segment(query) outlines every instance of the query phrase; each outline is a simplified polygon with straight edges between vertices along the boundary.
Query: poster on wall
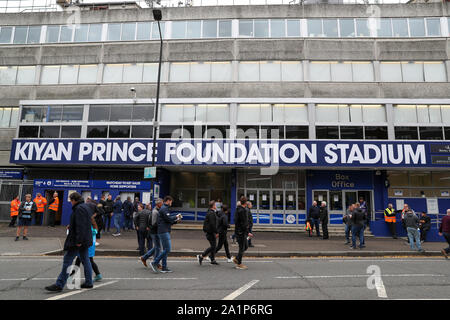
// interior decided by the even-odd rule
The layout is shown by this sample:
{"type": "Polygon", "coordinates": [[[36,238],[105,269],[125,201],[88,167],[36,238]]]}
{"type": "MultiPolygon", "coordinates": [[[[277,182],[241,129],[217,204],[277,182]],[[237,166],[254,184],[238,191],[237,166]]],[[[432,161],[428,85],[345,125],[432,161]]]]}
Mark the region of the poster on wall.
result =
{"type": "Polygon", "coordinates": [[[396,202],[396,210],[402,210],[404,206],[404,200],[402,199],[397,199],[396,202]]]}
{"type": "Polygon", "coordinates": [[[430,214],[438,214],[439,212],[438,199],[436,198],[427,198],[427,212],[430,214]]]}
{"type": "Polygon", "coordinates": [[[143,192],[142,195],[142,202],[145,203],[150,203],[151,201],[151,193],[149,192],[143,192]]]}

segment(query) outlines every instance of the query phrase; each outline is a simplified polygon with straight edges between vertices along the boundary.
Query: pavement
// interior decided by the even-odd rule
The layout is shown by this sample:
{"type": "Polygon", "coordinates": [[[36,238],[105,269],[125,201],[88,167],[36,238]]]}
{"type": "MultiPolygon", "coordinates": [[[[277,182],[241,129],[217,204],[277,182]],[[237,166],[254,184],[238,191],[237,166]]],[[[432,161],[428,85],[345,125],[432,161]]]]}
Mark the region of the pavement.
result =
{"type": "MultiPolygon", "coordinates": [[[[44,287],[54,283],[61,270],[62,257],[34,257],[0,257],[0,300],[103,300],[173,300],[175,305],[165,309],[170,318],[185,319],[176,314],[178,308],[183,306],[194,307],[201,305],[208,305],[210,300],[238,300],[236,304],[256,305],[239,300],[259,300],[258,305],[271,306],[270,300],[380,300],[411,299],[416,303],[422,299],[450,299],[450,261],[442,258],[404,258],[400,259],[366,258],[244,258],[243,262],[248,266],[248,270],[236,270],[233,263],[228,263],[223,259],[218,259],[219,265],[213,265],[204,262],[201,267],[193,257],[187,258],[168,257],[168,266],[174,273],[154,273],[143,265],[136,257],[94,257],[104,279],[95,283],[94,288],[78,290],[67,287],[60,293],[45,292],[44,287]]],[[[219,317],[223,308],[211,308],[209,318],[219,317]]],[[[280,314],[286,306],[279,307],[274,305],[273,315],[280,314]]],[[[298,304],[292,304],[291,310],[298,313],[298,304]]],[[[198,314],[197,319],[206,318],[206,314],[198,314]]],[[[230,302],[223,301],[222,307],[230,302]]]]}
{"type": "MultiPolygon", "coordinates": [[[[345,244],[345,237],[338,235],[331,235],[327,241],[315,236],[309,238],[305,233],[297,232],[276,232],[254,231],[255,236],[253,240],[254,247],[247,250],[244,256],[251,257],[401,257],[405,256],[442,257],[441,250],[446,247],[446,243],[440,242],[427,242],[422,245],[426,252],[422,253],[411,250],[405,239],[397,239],[373,237],[366,237],[366,248],[362,249],[351,250],[349,246],[345,244]]],[[[53,228],[42,226],[33,226],[29,228],[28,241],[21,240],[14,242],[16,228],[8,228],[7,224],[0,224],[0,256],[29,256],[62,255],[63,244],[66,237],[66,228],[61,226],[53,228]]],[[[177,228],[172,231],[172,250],[170,256],[177,257],[193,257],[208,247],[208,243],[202,231],[197,227],[187,225],[187,228],[177,228]]],[[[137,237],[135,231],[125,231],[118,237],[114,237],[109,233],[104,233],[98,241],[100,245],[96,248],[96,256],[120,256],[137,257],[137,237]]],[[[231,255],[237,254],[238,246],[229,240],[231,255]]],[[[224,257],[223,248],[217,257],[224,257]]]]}

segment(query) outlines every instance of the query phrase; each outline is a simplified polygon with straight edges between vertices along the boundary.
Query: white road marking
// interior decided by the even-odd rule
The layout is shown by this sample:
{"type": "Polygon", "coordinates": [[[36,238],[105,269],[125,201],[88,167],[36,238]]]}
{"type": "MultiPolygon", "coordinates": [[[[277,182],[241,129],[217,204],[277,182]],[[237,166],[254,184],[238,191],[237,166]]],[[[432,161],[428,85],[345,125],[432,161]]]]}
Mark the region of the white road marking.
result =
{"type": "Polygon", "coordinates": [[[20,278],[16,279],[0,279],[0,281],[24,281],[28,279],[26,278],[20,278]]]}
{"type": "MultiPolygon", "coordinates": [[[[307,278],[305,279],[326,278],[366,278],[369,276],[367,275],[324,275],[320,276],[282,276],[276,277],[274,278],[281,279],[300,279],[307,278]]],[[[383,275],[383,277],[445,277],[445,275],[427,274],[393,274],[389,275],[383,275]]]]}
{"type": "Polygon", "coordinates": [[[379,258],[381,259],[374,259],[370,260],[366,259],[345,259],[339,260],[335,259],[331,260],[328,260],[328,262],[339,262],[337,263],[344,262],[446,262],[446,260],[433,258],[434,259],[417,259],[413,258],[407,259],[385,259],[379,258]]]}
{"type": "Polygon", "coordinates": [[[87,289],[75,290],[74,291],[59,295],[46,299],[47,300],[57,300],[61,299],[77,294],[90,290],[96,289],[104,286],[112,284],[117,282],[119,281],[111,281],[109,282],[94,286],[95,287],[91,289],[87,289]]]}
{"type": "Polygon", "coordinates": [[[253,280],[248,283],[235,291],[224,298],[221,300],[233,300],[240,295],[249,289],[254,285],[260,281],[261,280],[253,280]]]}

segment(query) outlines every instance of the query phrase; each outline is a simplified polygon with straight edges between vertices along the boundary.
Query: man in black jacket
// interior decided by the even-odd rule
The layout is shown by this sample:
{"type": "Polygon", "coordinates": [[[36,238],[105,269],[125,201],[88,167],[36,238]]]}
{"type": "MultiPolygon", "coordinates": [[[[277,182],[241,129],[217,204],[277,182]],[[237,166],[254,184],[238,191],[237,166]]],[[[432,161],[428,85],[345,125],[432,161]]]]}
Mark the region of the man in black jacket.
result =
{"type": "Polygon", "coordinates": [[[248,247],[248,242],[247,237],[252,237],[253,235],[249,233],[248,224],[248,216],[246,208],[247,199],[244,195],[240,199],[240,204],[237,208],[235,214],[235,229],[236,237],[239,247],[239,251],[237,256],[233,260],[234,263],[237,264],[237,269],[244,270],[249,268],[242,264],[242,258],[244,253],[248,247]]]}
{"type": "MultiPolygon", "coordinates": [[[[246,206],[248,217],[249,233],[252,233],[253,221],[253,217],[251,212],[252,206],[252,202],[248,201],[247,204],[247,208],[246,206]]],[[[252,244],[252,240],[250,237],[248,240],[248,247],[254,247],[254,245],[252,244]]]]}
{"type": "Polygon", "coordinates": [[[219,218],[218,229],[219,237],[218,244],[216,250],[216,254],[224,245],[226,255],[227,257],[227,262],[230,263],[232,262],[231,256],[227,239],[227,230],[230,228],[228,214],[229,216],[229,209],[227,205],[222,205],[222,209],[219,213],[219,218]]]}
{"type": "Polygon", "coordinates": [[[313,204],[309,209],[307,217],[307,220],[309,220],[312,222],[311,227],[313,230],[315,227],[316,231],[317,237],[320,237],[319,222],[320,224],[320,210],[318,206],[317,205],[317,201],[313,201],[313,204]]]}
{"type": "Polygon", "coordinates": [[[216,240],[218,237],[218,227],[219,219],[218,215],[216,211],[216,202],[213,200],[209,202],[209,208],[206,215],[203,226],[203,230],[205,233],[206,237],[210,244],[210,247],[205,250],[201,255],[197,255],[198,262],[201,265],[204,258],[209,254],[211,262],[211,264],[218,265],[215,259],[216,247],[216,240]]]}
{"type": "Polygon", "coordinates": [[[105,200],[104,202],[105,220],[104,224],[104,228],[106,232],[109,232],[110,230],[111,219],[113,214],[113,208],[114,202],[112,199],[112,195],[108,195],[106,202],[105,200]]]}
{"type": "Polygon", "coordinates": [[[352,221],[352,244],[351,249],[356,249],[356,238],[358,235],[359,239],[360,247],[361,249],[365,247],[364,242],[364,235],[363,230],[366,216],[363,210],[359,207],[359,203],[355,203],[356,208],[350,216],[352,221]]]}
{"type": "Polygon", "coordinates": [[[320,206],[319,213],[320,221],[322,225],[323,239],[329,239],[328,230],[328,212],[325,201],[322,201],[321,204],[321,208],[320,206]]]}
{"type": "Polygon", "coordinates": [[[68,276],[67,270],[72,264],[75,257],[79,256],[84,267],[85,281],[81,286],[81,288],[93,288],[92,275],[92,268],[89,257],[88,249],[93,243],[93,236],[91,231],[93,210],[89,205],[83,203],[82,197],[79,193],[75,192],[69,195],[69,197],[72,204],[72,214],[70,218],[70,224],[68,228],[68,234],[64,245],[64,249],[66,252],[63,259],[63,265],[62,270],[55,284],[45,287],[46,290],[55,292],[62,291],[66,283],[68,276]]]}
{"type": "Polygon", "coordinates": [[[425,242],[426,241],[426,237],[428,232],[431,228],[431,220],[429,216],[428,217],[426,212],[422,212],[421,215],[419,223],[420,233],[420,238],[421,242],[425,242]]]}
{"type": "Polygon", "coordinates": [[[139,253],[141,257],[145,254],[145,242],[148,236],[148,232],[150,229],[150,225],[149,221],[150,219],[151,211],[144,209],[144,205],[142,204],[138,204],[138,211],[134,218],[134,224],[138,233],[138,243],[139,253]]]}

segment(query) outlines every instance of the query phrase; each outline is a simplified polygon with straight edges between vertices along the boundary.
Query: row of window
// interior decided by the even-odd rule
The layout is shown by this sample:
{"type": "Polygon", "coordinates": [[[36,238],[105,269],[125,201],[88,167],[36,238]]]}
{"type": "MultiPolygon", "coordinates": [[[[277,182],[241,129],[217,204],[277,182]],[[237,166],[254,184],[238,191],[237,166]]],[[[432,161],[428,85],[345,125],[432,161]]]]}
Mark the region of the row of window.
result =
{"type": "MultiPolygon", "coordinates": [[[[283,19],[250,19],[228,20],[203,20],[171,21],[161,23],[161,33],[164,39],[200,39],[242,37],[258,38],[321,37],[343,38],[352,37],[432,37],[447,36],[440,26],[447,24],[450,31],[450,18],[428,17],[412,18],[339,18],[283,19]],[[236,31],[233,30],[233,21],[236,21],[236,31]]],[[[156,22],[128,22],[124,23],[61,25],[33,26],[0,26],[0,44],[11,44],[57,43],[78,42],[123,41],[134,41],[159,39],[159,31],[156,22]]]]}
{"type": "MultiPolygon", "coordinates": [[[[343,82],[375,82],[375,70],[378,66],[374,62],[368,61],[244,61],[238,61],[237,75],[233,76],[233,62],[223,62],[181,62],[163,63],[162,68],[162,82],[231,82],[235,79],[240,82],[269,82],[310,81],[343,82]],[[166,67],[170,67],[167,81],[164,75],[166,67]],[[304,68],[308,70],[305,75],[304,68]]],[[[97,65],[42,65],[38,82],[43,85],[68,84],[92,84],[97,82],[99,72],[103,73],[101,83],[150,83],[157,82],[158,63],[127,63],[123,64],[105,64],[103,70],[97,65]]],[[[402,61],[398,62],[382,61],[379,64],[380,82],[447,82],[447,75],[445,61],[402,61]]],[[[0,85],[30,85],[35,84],[36,72],[36,66],[0,66],[0,85]]]]}
{"type": "MultiPolygon", "coordinates": [[[[228,139],[233,136],[237,139],[309,139],[309,126],[286,125],[270,126],[246,126],[238,125],[233,135],[229,126],[210,125],[206,126],[180,125],[163,125],[159,127],[158,137],[166,139],[189,139],[194,138],[217,139],[228,139]]],[[[387,126],[315,126],[316,139],[335,140],[341,139],[356,140],[388,140],[387,126]]],[[[153,126],[135,125],[104,125],[100,126],[87,126],[86,138],[152,138],[153,126]]],[[[19,126],[19,138],[81,138],[81,126],[19,126]]],[[[396,140],[450,140],[450,127],[399,127],[394,127],[396,140]]]]}
{"type": "MultiPolygon", "coordinates": [[[[309,124],[308,108],[307,104],[238,104],[236,123],[286,123],[309,124]]],[[[355,124],[368,123],[387,123],[386,106],[381,104],[315,104],[315,123],[351,123],[355,124]]],[[[161,106],[160,121],[164,123],[196,122],[211,123],[217,122],[224,123],[230,123],[230,104],[163,104],[161,106]]],[[[154,106],[138,104],[120,104],[116,105],[89,105],[88,122],[151,122],[154,114],[154,106]]],[[[444,124],[450,124],[450,105],[393,105],[393,111],[394,117],[393,122],[397,124],[425,123],[444,124]]],[[[21,123],[52,122],[79,122],[83,121],[84,106],[80,105],[50,105],[48,106],[26,106],[22,107],[21,123]]],[[[6,112],[11,112],[10,108],[5,108],[6,112]]]]}
{"type": "Polygon", "coordinates": [[[0,107],[0,128],[16,128],[18,119],[19,109],[18,107],[0,107]]]}

